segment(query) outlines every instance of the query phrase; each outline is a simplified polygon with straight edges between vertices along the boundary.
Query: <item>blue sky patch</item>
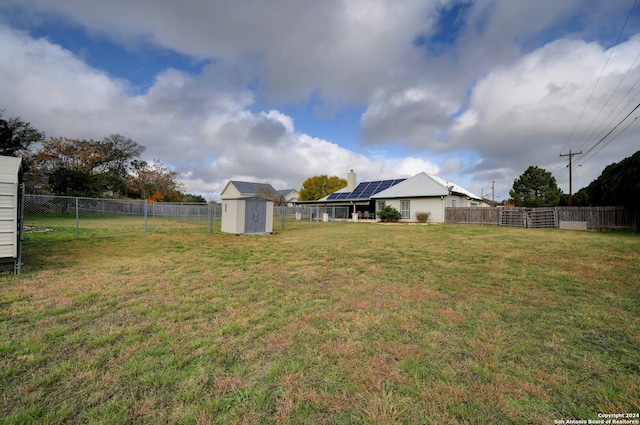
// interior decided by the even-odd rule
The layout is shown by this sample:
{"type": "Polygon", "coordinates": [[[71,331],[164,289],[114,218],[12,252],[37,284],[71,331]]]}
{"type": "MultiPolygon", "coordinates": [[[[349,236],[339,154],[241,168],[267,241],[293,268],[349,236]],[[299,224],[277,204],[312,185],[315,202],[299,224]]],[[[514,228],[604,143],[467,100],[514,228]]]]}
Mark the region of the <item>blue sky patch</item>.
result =
{"type": "Polygon", "coordinates": [[[469,11],[472,7],[472,3],[454,3],[456,4],[446,6],[439,9],[439,19],[433,34],[427,35],[420,35],[414,40],[414,44],[425,49],[429,53],[436,56],[440,55],[453,46],[454,46],[466,24],[469,11]]]}
{"type": "Polygon", "coordinates": [[[148,44],[136,46],[128,49],[111,41],[104,37],[96,36],[88,36],[86,32],[82,27],[71,24],[67,21],[54,18],[51,14],[45,18],[31,21],[26,20],[19,9],[5,10],[1,12],[14,28],[28,32],[33,38],[43,38],[70,51],[90,66],[106,73],[115,78],[129,80],[135,94],[145,93],[154,83],[157,75],[168,68],[174,68],[194,74],[199,74],[209,62],[203,61],[198,61],[170,50],[148,44]]]}

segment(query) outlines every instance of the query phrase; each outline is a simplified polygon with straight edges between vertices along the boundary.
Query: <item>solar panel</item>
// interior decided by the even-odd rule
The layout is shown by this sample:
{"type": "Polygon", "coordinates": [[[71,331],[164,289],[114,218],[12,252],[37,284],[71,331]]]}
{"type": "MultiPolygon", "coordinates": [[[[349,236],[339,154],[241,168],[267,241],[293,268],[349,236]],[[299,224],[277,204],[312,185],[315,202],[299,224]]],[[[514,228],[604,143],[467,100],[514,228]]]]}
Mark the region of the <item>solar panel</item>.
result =
{"type": "Polygon", "coordinates": [[[405,180],[406,179],[396,179],[394,180],[388,180],[364,182],[360,183],[354,190],[353,192],[334,192],[328,196],[327,200],[367,199],[376,194],[405,180]]]}
{"type": "Polygon", "coordinates": [[[375,192],[375,188],[369,188],[363,192],[360,196],[362,198],[368,198],[374,194],[375,192]]]}
{"type": "Polygon", "coordinates": [[[370,182],[363,182],[365,183],[360,183],[350,195],[349,198],[353,199],[357,199],[360,198],[361,193],[368,187],[369,183],[370,182]]]}

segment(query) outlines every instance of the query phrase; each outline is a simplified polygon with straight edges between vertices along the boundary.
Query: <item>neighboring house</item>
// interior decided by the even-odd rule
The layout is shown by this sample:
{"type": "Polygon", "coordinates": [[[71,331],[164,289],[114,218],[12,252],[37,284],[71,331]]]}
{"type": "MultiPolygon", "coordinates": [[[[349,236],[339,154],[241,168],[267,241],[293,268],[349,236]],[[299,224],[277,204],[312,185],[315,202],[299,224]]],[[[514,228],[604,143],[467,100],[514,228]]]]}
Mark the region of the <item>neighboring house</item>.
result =
{"type": "Polygon", "coordinates": [[[360,182],[356,185],[356,173],[350,172],[347,179],[348,186],[316,201],[297,202],[298,204],[313,205],[321,205],[327,207],[348,206],[352,212],[356,212],[360,218],[375,218],[376,212],[385,205],[393,206],[400,212],[402,217],[401,221],[416,221],[415,212],[430,212],[430,222],[444,222],[445,207],[461,207],[480,206],[482,202],[480,197],[465,189],[453,183],[436,176],[425,173],[420,173],[408,179],[398,179],[360,182]]]}
{"type": "Polygon", "coordinates": [[[281,196],[286,200],[287,204],[288,205],[289,205],[298,200],[299,196],[299,194],[298,190],[294,189],[284,189],[282,190],[277,190],[276,193],[281,196]]]}
{"type": "Polygon", "coordinates": [[[231,180],[225,186],[220,195],[221,199],[233,199],[247,197],[254,197],[256,196],[269,197],[277,195],[283,197],[288,204],[298,199],[298,191],[295,189],[276,190],[270,183],[261,183],[237,181],[231,180]]]}

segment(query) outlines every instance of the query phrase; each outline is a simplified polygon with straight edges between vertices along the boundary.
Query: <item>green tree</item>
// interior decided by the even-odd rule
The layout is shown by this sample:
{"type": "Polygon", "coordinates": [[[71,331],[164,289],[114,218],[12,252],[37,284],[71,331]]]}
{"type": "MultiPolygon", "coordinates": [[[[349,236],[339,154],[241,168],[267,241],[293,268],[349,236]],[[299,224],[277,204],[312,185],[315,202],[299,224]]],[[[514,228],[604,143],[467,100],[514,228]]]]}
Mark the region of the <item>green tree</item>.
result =
{"type": "Polygon", "coordinates": [[[573,199],[572,200],[573,206],[591,206],[592,204],[590,198],[589,192],[587,187],[580,189],[578,192],[573,195],[573,199]]]}
{"type": "Polygon", "coordinates": [[[48,182],[49,186],[53,192],[59,195],[69,196],[96,197],[100,195],[101,180],[99,175],[93,175],[84,169],[58,168],[49,175],[48,182]]]}
{"type": "Polygon", "coordinates": [[[128,138],[118,134],[113,134],[104,138],[100,141],[92,141],[93,146],[102,152],[102,162],[95,168],[95,172],[102,175],[102,179],[105,185],[105,189],[113,193],[114,197],[127,193],[127,182],[129,174],[133,171],[133,161],[141,155],[146,149],[145,147],[128,138]]]}
{"type": "Polygon", "coordinates": [[[41,142],[46,137],[44,133],[32,127],[29,122],[22,121],[19,117],[3,118],[3,110],[0,110],[0,155],[5,156],[20,156],[26,160],[29,153],[30,146],[34,143],[41,142]]]}
{"type": "Polygon", "coordinates": [[[163,164],[160,160],[156,159],[151,165],[145,161],[133,161],[134,172],[129,176],[129,186],[137,197],[144,199],[151,199],[162,200],[168,202],[181,202],[183,195],[184,185],[177,180],[178,172],[172,170],[163,164]]]}
{"type": "Polygon", "coordinates": [[[206,199],[202,196],[201,195],[191,194],[187,193],[182,195],[182,200],[181,198],[180,202],[191,203],[207,203],[206,199]]]}
{"type": "Polygon", "coordinates": [[[132,162],[146,149],[131,140],[119,135],[112,135],[100,141],[72,139],[56,137],[44,140],[41,147],[34,155],[34,166],[29,175],[29,181],[34,185],[42,186],[44,182],[52,192],[60,195],[81,196],[98,196],[108,194],[114,196],[126,194],[129,174],[133,169],[132,162]]]}
{"type": "Polygon", "coordinates": [[[334,192],[347,186],[347,180],[335,176],[329,177],[325,175],[311,177],[305,180],[300,191],[299,199],[302,201],[309,200],[318,200],[334,192]]]}
{"type": "Polygon", "coordinates": [[[282,195],[278,194],[276,190],[272,186],[268,184],[264,184],[257,189],[256,195],[267,198],[273,200],[275,206],[286,206],[287,202],[286,198],[282,195]]]}
{"type": "Polygon", "coordinates": [[[99,187],[101,179],[93,173],[94,168],[103,161],[103,154],[90,141],[56,137],[43,140],[41,148],[34,155],[32,168],[29,173],[28,180],[48,186],[49,190],[57,195],[80,196],[95,196],[101,192],[103,188],[99,187]]]}
{"type": "Polygon", "coordinates": [[[598,178],[589,184],[586,189],[581,189],[579,193],[585,190],[585,204],[593,206],[623,206],[631,210],[636,211],[640,211],[640,151],[638,151],[631,156],[624,159],[617,163],[613,163],[606,167],[598,178]]]}
{"type": "Polygon", "coordinates": [[[530,166],[521,176],[514,181],[512,189],[510,192],[511,202],[517,207],[551,207],[559,204],[562,193],[561,189],[557,186],[557,182],[551,173],[543,169],[536,166],[530,166]]]}

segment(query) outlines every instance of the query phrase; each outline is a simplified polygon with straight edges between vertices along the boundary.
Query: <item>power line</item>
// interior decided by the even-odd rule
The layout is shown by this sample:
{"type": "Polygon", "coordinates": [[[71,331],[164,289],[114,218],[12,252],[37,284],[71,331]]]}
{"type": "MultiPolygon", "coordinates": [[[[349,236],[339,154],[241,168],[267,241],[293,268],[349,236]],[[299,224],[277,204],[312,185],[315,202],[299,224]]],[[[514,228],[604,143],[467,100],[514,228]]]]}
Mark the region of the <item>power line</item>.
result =
{"type": "MultiPolygon", "coordinates": [[[[591,158],[606,146],[614,140],[630,127],[637,119],[637,117],[628,125],[624,128],[615,136],[604,145],[596,152],[587,158],[587,156],[621,125],[630,116],[639,108],[640,108],[640,104],[639,104],[630,112],[603,137],[596,143],[585,152],[581,157],[577,159],[576,163],[583,162],[591,158]]],[[[567,173],[566,168],[557,174],[557,179],[564,177],[567,173]]]]}
{"type": "Polygon", "coordinates": [[[587,155],[601,143],[618,127],[631,115],[639,108],[640,108],[640,104],[639,104],[628,114],[614,127],[601,139],[584,153],[584,155],[587,155]]]}
{"type": "MultiPolygon", "coordinates": [[[[633,85],[618,102],[611,110],[607,116],[604,120],[592,133],[585,141],[581,147],[582,148],[586,142],[590,140],[601,136],[604,131],[606,126],[610,125],[613,121],[615,119],[631,104],[638,95],[640,95],[640,90],[636,92],[636,94],[618,111],[614,117],[612,117],[613,114],[624,100],[631,92],[634,88],[640,81],[640,76],[633,85]],[[596,135],[595,132],[599,130],[601,131],[596,135]]],[[[640,58],[640,53],[636,58],[636,59],[640,58]]]]}
{"type": "Polygon", "coordinates": [[[586,157],[581,157],[582,160],[579,162],[585,162],[592,158],[593,157],[623,133],[632,125],[636,123],[640,117],[640,116],[636,116],[632,121],[617,134],[606,143],[602,146],[596,151],[591,154],[591,156],[584,158],[586,157]]]}
{"type": "MultiPolygon", "coordinates": [[[[601,108],[598,113],[594,118],[589,125],[585,130],[580,138],[583,138],[584,136],[601,114],[620,87],[622,83],[630,72],[640,56],[640,54],[638,54],[616,86],[610,93],[606,101],[601,108]]],[[[593,131],[589,137],[584,139],[583,143],[578,148],[583,148],[599,129],[603,127],[605,123],[609,118],[615,111],[620,104],[640,80],[640,76],[633,85],[622,98],[618,102],[615,107],[613,107],[607,116],[599,126],[593,131]]],[[[604,129],[599,133],[601,134],[604,129]]],[[[622,111],[617,114],[619,115],[622,111]]]]}
{"type": "Polygon", "coordinates": [[[588,106],[592,99],[596,89],[613,54],[622,36],[624,30],[627,24],[638,1],[639,0],[635,0],[620,31],[607,59],[593,88],[591,93],[573,128],[567,140],[561,150],[564,151],[566,147],[569,143],[588,106]]]}

